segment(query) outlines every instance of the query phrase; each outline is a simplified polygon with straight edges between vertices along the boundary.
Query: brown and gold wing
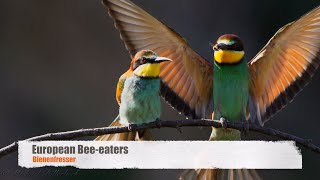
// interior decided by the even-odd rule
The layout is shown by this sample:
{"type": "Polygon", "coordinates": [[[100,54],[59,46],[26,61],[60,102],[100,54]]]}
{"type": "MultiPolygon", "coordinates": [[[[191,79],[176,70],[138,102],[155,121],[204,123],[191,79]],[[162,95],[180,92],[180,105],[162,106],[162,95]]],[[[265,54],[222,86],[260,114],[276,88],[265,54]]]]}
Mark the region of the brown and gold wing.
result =
{"type": "Polygon", "coordinates": [[[251,79],[250,92],[253,103],[256,107],[257,116],[259,121],[262,125],[272,116],[284,107],[288,103],[292,101],[296,94],[300,92],[309,81],[314,74],[319,65],[320,61],[320,6],[319,6],[296,21],[288,24],[280,29],[271,39],[268,43],[249,63],[249,68],[251,79]]]}
{"type": "Polygon", "coordinates": [[[124,86],[126,79],[132,75],[132,71],[130,68],[129,70],[125,72],[125,73],[121,75],[118,81],[116,91],[116,99],[118,103],[119,106],[121,102],[121,96],[124,86]]]}
{"type": "Polygon", "coordinates": [[[103,0],[103,3],[108,10],[110,16],[115,20],[115,27],[119,30],[121,37],[130,53],[132,57],[140,50],[149,49],[154,51],[160,56],[171,58],[174,61],[170,63],[162,63],[160,76],[162,80],[161,87],[161,94],[168,103],[179,111],[190,117],[210,117],[213,107],[212,99],[213,81],[213,69],[212,64],[207,61],[190,48],[186,41],[176,32],[153,17],[145,11],[130,1],[128,0],[103,0]]]}

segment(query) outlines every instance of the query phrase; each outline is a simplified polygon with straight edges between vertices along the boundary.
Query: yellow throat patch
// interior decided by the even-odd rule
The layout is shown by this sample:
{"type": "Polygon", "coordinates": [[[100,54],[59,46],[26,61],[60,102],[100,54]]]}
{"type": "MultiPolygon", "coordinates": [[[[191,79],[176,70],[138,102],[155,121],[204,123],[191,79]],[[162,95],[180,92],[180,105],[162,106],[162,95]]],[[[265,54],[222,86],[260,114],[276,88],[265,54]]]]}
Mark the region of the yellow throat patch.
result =
{"type": "Polygon", "coordinates": [[[219,50],[214,52],[214,57],[215,61],[221,64],[222,63],[232,64],[237,63],[244,57],[244,51],[240,51],[224,50],[219,50]]]}
{"type": "Polygon", "coordinates": [[[134,70],[134,74],[140,77],[156,78],[159,77],[160,73],[160,63],[149,63],[141,65],[134,70]]]}

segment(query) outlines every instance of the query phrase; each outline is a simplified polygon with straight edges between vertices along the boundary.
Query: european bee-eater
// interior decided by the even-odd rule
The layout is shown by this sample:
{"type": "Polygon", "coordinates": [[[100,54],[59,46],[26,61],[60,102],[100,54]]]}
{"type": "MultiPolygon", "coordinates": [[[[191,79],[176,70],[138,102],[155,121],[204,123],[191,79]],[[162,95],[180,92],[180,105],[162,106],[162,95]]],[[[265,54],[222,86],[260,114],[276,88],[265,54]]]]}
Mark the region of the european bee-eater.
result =
{"type": "MultiPolygon", "coordinates": [[[[213,97],[214,99],[214,112],[211,119],[227,119],[231,121],[237,121],[241,120],[246,121],[248,112],[247,111],[247,104],[249,100],[249,75],[247,63],[244,57],[245,54],[242,42],[238,36],[231,34],[227,34],[220,37],[219,38],[213,48],[214,52],[214,85],[213,89],[214,93],[213,97]]],[[[255,170],[237,169],[233,170],[209,169],[199,169],[195,170],[185,170],[179,177],[179,179],[184,180],[199,179],[208,180],[212,179],[216,180],[233,179],[257,180],[261,179],[255,170]]],[[[212,132],[209,140],[241,140],[241,133],[239,130],[222,128],[212,128],[212,132]]]]}
{"type": "MultiPolygon", "coordinates": [[[[214,109],[214,118],[224,118],[231,121],[238,121],[250,116],[251,121],[257,119],[262,125],[283,108],[300,92],[314,74],[319,65],[320,47],[320,6],[314,9],[296,21],[288,24],[281,28],[249,63],[244,59],[244,51],[240,38],[233,35],[225,35],[220,37],[214,47],[214,63],[203,58],[190,47],[186,40],[171,28],[162,23],[129,0],[103,0],[103,4],[107,7],[110,16],[114,19],[116,27],[119,31],[124,42],[131,55],[140,50],[146,48],[156,51],[159,55],[171,58],[173,62],[169,64],[162,64],[160,76],[161,80],[161,94],[168,103],[188,117],[195,118],[210,118],[214,109]]],[[[236,179],[252,179],[256,177],[255,172],[250,170],[197,170],[197,173],[189,174],[185,177],[192,179],[219,179],[223,178],[236,179]]],[[[235,140],[240,139],[240,131],[225,129],[213,129],[210,140],[235,140]]]]}
{"type": "MultiPolygon", "coordinates": [[[[142,50],[136,54],[132,60],[130,67],[119,79],[116,91],[116,99],[119,105],[119,116],[114,120],[110,126],[114,126],[127,125],[132,123],[137,124],[148,123],[159,119],[161,111],[160,98],[160,81],[159,77],[160,73],[160,63],[165,62],[172,61],[171,59],[163,57],[159,57],[156,53],[150,50],[142,50]]],[[[151,136],[149,132],[143,131],[145,132],[133,132],[114,134],[99,136],[95,140],[105,141],[110,140],[150,140],[151,136]]]]}

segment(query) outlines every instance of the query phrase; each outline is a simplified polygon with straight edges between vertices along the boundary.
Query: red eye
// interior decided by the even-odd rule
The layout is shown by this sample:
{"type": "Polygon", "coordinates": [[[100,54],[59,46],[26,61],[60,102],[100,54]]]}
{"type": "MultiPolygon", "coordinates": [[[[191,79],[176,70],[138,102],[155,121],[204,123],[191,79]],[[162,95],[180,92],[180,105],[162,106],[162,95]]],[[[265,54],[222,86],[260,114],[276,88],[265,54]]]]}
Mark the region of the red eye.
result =
{"type": "Polygon", "coordinates": [[[143,57],[141,61],[143,65],[144,64],[147,62],[147,59],[144,58],[143,57]]]}

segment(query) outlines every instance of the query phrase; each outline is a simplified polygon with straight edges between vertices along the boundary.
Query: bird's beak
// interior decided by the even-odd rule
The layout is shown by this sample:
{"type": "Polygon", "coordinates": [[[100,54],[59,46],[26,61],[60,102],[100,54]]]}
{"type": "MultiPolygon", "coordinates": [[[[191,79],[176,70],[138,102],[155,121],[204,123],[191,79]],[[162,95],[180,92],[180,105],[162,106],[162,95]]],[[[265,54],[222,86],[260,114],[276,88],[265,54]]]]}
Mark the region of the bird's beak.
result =
{"type": "Polygon", "coordinates": [[[154,60],[156,63],[160,63],[163,62],[168,61],[172,62],[174,60],[169,59],[171,58],[162,57],[158,57],[154,60]]]}
{"type": "Polygon", "coordinates": [[[213,47],[214,52],[215,51],[218,51],[219,50],[218,45],[219,44],[215,44],[213,47]]]}
{"type": "Polygon", "coordinates": [[[227,49],[227,45],[222,43],[218,43],[220,44],[215,44],[213,47],[213,49],[214,51],[225,50],[227,49]]]}

